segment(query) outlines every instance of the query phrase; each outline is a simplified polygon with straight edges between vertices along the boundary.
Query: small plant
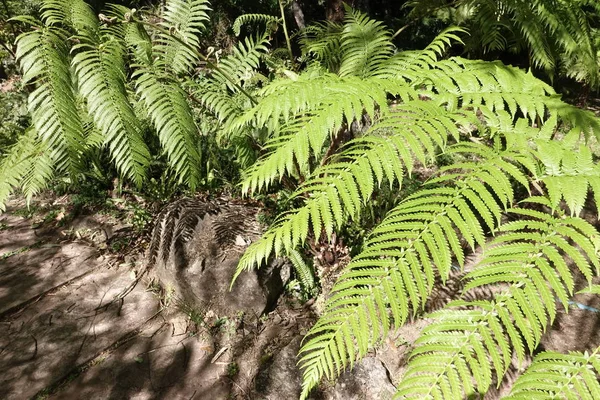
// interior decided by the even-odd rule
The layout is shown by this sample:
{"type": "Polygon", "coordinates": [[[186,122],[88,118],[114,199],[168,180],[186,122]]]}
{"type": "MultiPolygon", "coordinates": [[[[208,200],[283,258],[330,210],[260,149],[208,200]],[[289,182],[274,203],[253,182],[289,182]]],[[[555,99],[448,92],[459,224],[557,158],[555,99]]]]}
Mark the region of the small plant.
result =
{"type": "Polygon", "coordinates": [[[237,362],[232,362],[228,364],[227,369],[227,376],[230,378],[234,378],[239,372],[239,366],[237,362]]]}

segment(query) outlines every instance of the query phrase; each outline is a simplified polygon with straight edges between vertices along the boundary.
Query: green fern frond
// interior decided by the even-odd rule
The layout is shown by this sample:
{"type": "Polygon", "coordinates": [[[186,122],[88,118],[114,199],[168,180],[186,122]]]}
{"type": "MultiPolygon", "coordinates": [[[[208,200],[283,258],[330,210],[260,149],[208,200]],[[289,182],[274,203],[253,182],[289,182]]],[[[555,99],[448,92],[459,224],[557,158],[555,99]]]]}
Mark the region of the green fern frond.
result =
{"type": "Polygon", "coordinates": [[[72,28],[76,32],[80,34],[84,32],[97,34],[99,27],[98,19],[90,5],[81,0],[43,0],[41,6],[41,15],[44,22],[48,25],[54,25],[72,28]]]}
{"type": "Polygon", "coordinates": [[[10,149],[0,162],[0,174],[3,178],[0,182],[0,212],[5,211],[5,207],[6,201],[14,188],[21,188],[29,201],[31,197],[47,186],[53,175],[53,161],[50,157],[50,152],[46,144],[40,140],[39,136],[35,129],[31,128],[25,131],[19,139],[17,143],[10,149]]]}
{"type": "Polygon", "coordinates": [[[267,44],[269,43],[267,36],[263,34],[262,36],[252,37],[246,37],[244,41],[240,41],[232,50],[232,52],[218,62],[218,68],[212,72],[212,79],[226,86],[231,91],[235,93],[239,90],[233,83],[239,85],[251,79],[260,65],[261,57],[268,52],[267,44]]]}
{"type": "Polygon", "coordinates": [[[164,12],[162,16],[164,20],[161,24],[162,27],[169,31],[169,35],[160,31],[157,35],[157,42],[155,49],[158,56],[157,62],[157,66],[167,71],[172,71],[176,74],[188,72],[197,62],[197,55],[189,49],[191,48],[198,48],[200,44],[199,34],[205,29],[205,22],[209,20],[208,13],[210,9],[208,0],[168,0],[166,4],[164,12]]]}
{"type": "Polygon", "coordinates": [[[34,126],[42,139],[52,151],[52,159],[59,171],[75,171],[80,162],[80,154],[83,148],[83,126],[79,115],[68,61],[67,32],[57,27],[41,27],[35,30],[21,34],[17,39],[17,49],[16,54],[23,73],[23,82],[38,85],[29,96],[28,106],[31,113],[34,126]]]}
{"type": "Polygon", "coordinates": [[[328,163],[316,169],[308,180],[298,188],[294,196],[299,197],[307,193],[311,194],[302,207],[287,214],[276,223],[257,241],[248,248],[239,263],[234,280],[244,271],[252,269],[260,265],[274,252],[276,256],[283,250],[288,253],[306,240],[311,229],[315,240],[319,239],[323,231],[330,237],[334,230],[342,227],[348,219],[359,216],[362,208],[371,198],[377,186],[381,186],[386,179],[391,188],[396,181],[400,186],[406,171],[410,174],[418,160],[425,166],[431,163],[437,151],[445,149],[447,137],[452,136],[458,140],[458,133],[455,125],[459,115],[444,114],[434,106],[425,102],[416,101],[398,106],[391,114],[380,120],[362,137],[349,142],[346,149],[338,154],[328,163]]]}
{"type": "Polygon", "coordinates": [[[328,21],[324,23],[318,23],[307,27],[302,31],[303,35],[300,41],[303,54],[310,56],[319,61],[328,71],[338,74],[342,58],[341,43],[341,35],[344,28],[342,24],[335,23],[335,22],[328,21]]]}
{"type": "Polygon", "coordinates": [[[526,352],[531,353],[537,347],[544,332],[556,316],[556,297],[568,309],[569,296],[574,290],[574,274],[563,257],[564,253],[573,260],[576,268],[591,283],[593,267],[597,273],[599,264],[597,246],[600,242],[595,228],[579,218],[557,218],[541,212],[525,209],[512,209],[508,211],[517,214],[522,218],[502,225],[498,229],[502,234],[485,246],[484,258],[466,277],[465,293],[477,288],[491,287],[500,288],[491,300],[461,301],[450,302],[445,309],[430,315],[434,322],[423,330],[411,355],[406,372],[398,389],[397,398],[462,399],[478,393],[485,394],[494,381],[501,382],[515,352],[518,360],[522,363],[526,352]],[[578,249],[569,244],[571,240],[581,245],[578,249]]]}
{"type": "Polygon", "coordinates": [[[371,19],[365,14],[358,11],[347,8],[345,22],[340,41],[341,49],[341,63],[339,71],[339,76],[356,76],[364,78],[371,76],[379,69],[382,63],[386,62],[393,53],[394,47],[391,41],[391,35],[382,22],[371,19]]]}
{"type": "Polygon", "coordinates": [[[309,84],[303,79],[277,86],[273,93],[260,102],[256,107],[250,110],[236,122],[236,126],[244,126],[247,121],[252,121],[255,126],[277,126],[280,117],[287,121],[291,121],[278,130],[279,135],[268,142],[265,147],[271,151],[246,172],[242,186],[244,192],[255,192],[268,187],[277,179],[287,174],[292,175],[302,172],[307,166],[311,156],[318,160],[321,156],[322,148],[329,137],[334,138],[343,125],[362,118],[364,114],[369,115],[372,119],[387,114],[387,95],[400,93],[404,99],[416,98],[416,92],[409,87],[397,85],[387,80],[372,78],[366,80],[353,77],[340,78],[329,74],[325,78],[312,79],[309,84]],[[305,115],[294,119],[290,117],[290,111],[305,115]],[[296,164],[301,170],[296,172],[296,164]]]}
{"type": "MultiPolygon", "coordinates": [[[[497,155],[487,149],[490,158],[454,166],[456,174],[445,174],[437,178],[437,183],[443,182],[449,186],[422,190],[402,201],[369,236],[361,253],[353,259],[334,286],[324,313],[309,333],[315,335],[302,346],[300,363],[304,371],[302,399],[306,399],[310,391],[324,375],[330,378],[336,375],[363,355],[393,327],[401,326],[411,314],[423,307],[432,289],[435,276],[440,276],[443,282],[447,278],[455,258],[461,266],[464,261],[464,254],[460,244],[459,233],[472,246],[485,243],[484,226],[479,221],[476,215],[489,215],[484,220],[492,225],[486,229],[493,229],[498,223],[496,218],[502,211],[500,203],[494,199],[494,190],[485,186],[484,182],[493,170],[494,188],[510,187],[511,167],[505,172],[503,156],[512,157],[511,153],[497,155]]],[[[512,191],[503,190],[501,199],[512,201],[512,191]]]]}
{"type": "Polygon", "coordinates": [[[194,121],[194,116],[186,98],[186,94],[178,84],[165,76],[161,76],[158,71],[148,68],[139,68],[132,76],[135,81],[138,95],[143,103],[157,132],[162,147],[165,151],[171,167],[174,171],[180,183],[184,183],[193,190],[197,187],[201,180],[200,171],[201,158],[198,149],[198,129],[194,121]]]}
{"type": "Polygon", "coordinates": [[[463,43],[459,35],[467,33],[464,29],[456,27],[450,27],[441,32],[425,49],[418,51],[405,51],[399,52],[391,57],[382,64],[374,74],[375,76],[383,78],[386,77],[396,79],[401,76],[410,81],[419,81],[422,77],[423,70],[435,69],[437,61],[444,55],[449,47],[454,43],[463,43]]]}
{"type": "Polygon", "coordinates": [[[281,22],[281,18],[273,16],[264,14],[244,14],[236,18],[232,26],[232,30],[237,37],[241,34],[241,27],[245,25],[252,24],[261,24],[267,27],[266,32],[269,33],[269,31],[275,31],[277,27],[281,22]]]}
{"type": "Polygon", "coordinates": [[[294,268],[295,273],[301,284],[302,289],[306,293],[313,293],[316,288],[314,277],[314,272],[310,266],[306,264],[301,255],[298,251],[293,250],[288,253],[288,257],[292,264],[294,268]]]}
{"type": "Polygon", "coordinates": [[[519,400],[561,398],[570,398],[591,399],[600,398],[600,385],[597,378],[600,373],[600,360],[599,349],[595,349],[591,354],[574,352],[563,354],[555,352],[544,352],[539,354],[534,358],[532,363],[522,375],[515,382],[509,395],[502,399],[508,400],[519,400]]]}
{"type": "Polygon", "coordinates": [[[86,36],[79,36],[80,43],[72,47],[75,54],[72,61],[78,80],[79,92],[86,98],[88,111],[93,118],[95,124],[103,133],[111,155],[119,171],[138,185],[142,184],[146,169],[150,162],[150,153],[142,138],[140,124],[129,101],[126,88],[124,60],[123,56],[125,51],[123,43],[111,36],[106,36],[103,42],[99,43],[86,36]]]}
{"type": "Polygon", "coordinates": [[[557,207],[563,198],[571,211],[571,215],[579,215],[585,205],[589,188],[593,189],[596,204],[600,204],[600,166],[594,162],[592,153],[588,146],[582,145],[576,150],[569,149],[560,142],[554,142],[538,141],[537,146],[538,156],[544,166],[545,173],[540,178],[546,188],[552,207],[557,207]]]}

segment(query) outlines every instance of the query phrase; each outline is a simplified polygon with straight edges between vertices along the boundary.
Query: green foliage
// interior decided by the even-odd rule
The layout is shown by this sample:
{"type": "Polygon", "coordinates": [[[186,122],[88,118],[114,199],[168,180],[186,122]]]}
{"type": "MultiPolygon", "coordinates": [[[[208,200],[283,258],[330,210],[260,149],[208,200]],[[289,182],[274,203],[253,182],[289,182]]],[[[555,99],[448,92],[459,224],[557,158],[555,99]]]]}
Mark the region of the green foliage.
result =
{"type": "Polygon", "coordinates": [[[275,31],[280,23],[281,22],[280,18],[269,15],[261,14],[244,14],[235,19],[232,28],[233,31],[236,36],[240,36],[242,26],[252,24],[260,24],[265,26],[271,31],[275,31]]]}
{"type": "MultiPolygon", "coordinates": [[[[89,164],[100,166],[105,151],[121,176],[138,187],[148,181],[150,165],[164,153],[167,167],[177,177],[176,182],[193,190],[202,184],[201,139],[189,99],[176,75],[187,73],[200,62],[201,56],[197,49],[209,8],[206,0],[168,0],[161,25],[151,25],[136,13],[121,6],[109,6],[99,18],[84,0],[43,0],[41,10],[41,21],[25,16],[14,19],[34,28],[18,36],[16,56],[23,72],[23,83],[34,87],[28,101],[34,129],[38,136],[34,142],[47,149],[43,156],[25,168],[22,162],[40,150],[39,146],[29,149],[33,134],[22,136],[22,145],[12,146],[12,151],[23,154],[8,154],[2,163],[11,176],[2,175],[3,189],[0,198],[2,205],[13,187],[20,187],[30,195],[43,188],[53,174],[60,176],[68,174],[71,182],[77,182],[82,173],[86,175],[89,164]],[[154,141],[147,136],[156,136],[159,147],[149,146],[154,141]],[[23,167],[13,169],[15,162],[23,167]],[[148,133],[148,124],[155,129],[148,133]]],[[[257,63],[241,54],[235,58],[241,65],[229,64],[230,70],[247,68],[257,63]]],[[[107,171],[106,165],[99,170],[107,171]]]]}
{"type": "Polygon", "coordinates": [[[530,64],[545,71],[552,77],[559,69],[564,75],[598,88],[600,84],[600,49],[597,42],[598,33],[594,29],[594,21],[600,14],[600,3],[594,0],[535,0],[527,2],[516,0],[491,1],[487,0],[436,1],[426,0],[415,0],[408,3],[412,8],[410,18],[417,18],[446,10],[446,15],[450,15],[451,22],[468,27],[471,35],[468,41],[469,49],[479,53],[506,51],[517,53],[526,51],[530,58],[530,64]]]}
{"type": "Polygon", "coordinates": [[[507,400],[528,399],[563,398],[597,398],[600,394],[600,386],[596,378],[600,372],[600,362],[598,354],[598,348],[591,353],[576,353],[564,354],[553,352],[543,352],[535,357],[532,364],[522,376],[517,379],[510,394],[506,398],[507,400]]]}
{"type": "Polygon", "coordinates": [[[302,399],[325,377],[333,379],[379,344],[389,331],[422,314],[438,280],[445,283],[454,264],[465,265],[465,247],[484,247],[486,258],[466,276],[467,290],[463,297],[430,316],[434,320],[417,341],[398,391],[398,398],[463,398],[486,393],[492,384],[501,381],[514,355],[518,360],[534,350],[558,311],[555,297],[566,310],[574,290],[575,275],[588,281],[599,272],[600,236],[593,226],[575,216],[581,211],[590,187],[597,193],[596,162],[581,141],[600,133],[599,121],[592,114],[561,102],[550,86],[519,69],[496,62],[469,61],[461,58],[439,59],[447,47],[458,40],[456,28],[443,33],[424,51],[397,52],[385,27],[350,9],[343,27],[321,25],[312,29],[303,41],[304,54],[315,58],[306,71],[273,80],[259,92],[259,100],[230,125],[232,131],[265,125],[270,130],[263,156],[247,170],[241,186],[245,193],[258,193],[288,182],[297,187],[292,198],[296,208],[278,216],[262,238],[251,245],[241,259],[234,281],[244,271],[258,267],[270,257],[286,255],[298,263],[299,250],[309,241],[341,231],[349,221],[356,220],[384,184],[398,191],[406,175],[433,165],[440,154],[449,159],[418,191],[402,199],[366,237],[360,251],[343,270],[325,303],[325,309],[302,346],[299,363],[304,372],[302,399]],[[469,299],[470,290],[498,288],[488,300],[469,299]],[[531,197],[526,205],[515,207],[533,187],[547,192],[543,196],[531,197]],[[565,140],[556,141],[558,127],[569,127],[565,140]],[[562,215],[562,198],[573,216],[562,215]],[[506,216],[517,216],[516,221],[504,222],[506,216]],[[572,269],[562,256],[572,259],[572,269]]]}

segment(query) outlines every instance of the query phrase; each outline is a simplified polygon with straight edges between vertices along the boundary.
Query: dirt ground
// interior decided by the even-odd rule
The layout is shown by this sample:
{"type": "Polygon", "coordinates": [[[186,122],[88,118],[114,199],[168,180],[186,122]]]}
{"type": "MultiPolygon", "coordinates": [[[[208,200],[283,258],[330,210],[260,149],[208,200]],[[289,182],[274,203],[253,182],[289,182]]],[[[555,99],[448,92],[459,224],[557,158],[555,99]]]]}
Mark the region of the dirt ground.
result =
{"type": "Polygon", "coordinates": [[[273,354],[289,345],[292,340],[305,332],[310,321],[305,317],[306,311],[283,305],[252,325],[236,319],[212,316],[163,296],[144,275],[144,246],[125,240],[132,227],[117,218],[102,214],[82,215],[61,224],[63,206],[54,204],[47,210],[29,212],[22,201],[12,200],[5,214],[0,216],[0,399],[12,400],[31,399],[207,399],[258,398],[253,393],[260,368],[270,362],[273,354]]]}

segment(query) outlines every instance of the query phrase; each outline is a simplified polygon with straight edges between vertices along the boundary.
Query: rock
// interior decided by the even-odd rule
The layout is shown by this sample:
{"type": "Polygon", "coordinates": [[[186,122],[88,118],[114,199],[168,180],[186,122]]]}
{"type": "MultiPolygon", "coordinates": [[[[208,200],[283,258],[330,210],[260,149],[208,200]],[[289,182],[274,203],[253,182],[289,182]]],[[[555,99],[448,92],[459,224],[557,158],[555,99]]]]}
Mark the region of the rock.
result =
{"type": "Polygon", "coordinates": [[[274,356],[270,362],[265,363],[264,367],[257,376],[256,381],[256,390],[258,395],[261,400],[298,399],[301,392],[302,376],[297,364],[297,355],[303,338],[299,336],[291,340],[291,342],[274,356]]]}
{"type": "Polygon", "coordinates": [[[289,266],[281,260],[276,260],[258,270],[245,273],[240,276],[230,291],[230,285],[240,259],[248,245],[259,238],[261,231],[257,216],[259,209],[241,204],[232,204],[226,201],[212,202],[195,199],[182,199],[169,205],[158,215],[148,256],[155,277],[159,280],[166,291],[171,292],[188,307],[213,310],[218,316],[234,316],[242,312],[250,318],[256,318],[272,309],[283,290],[289,266]]]}
{"type": "Polygon", "coordinates": [[[357,363],[353,370],[343,373],[338,379],[330,398],[337,400],[384,400],[391,399],[396,391],[390,380],[386,369],[382,362],[374,357],[367,357],[357,363]]]}

